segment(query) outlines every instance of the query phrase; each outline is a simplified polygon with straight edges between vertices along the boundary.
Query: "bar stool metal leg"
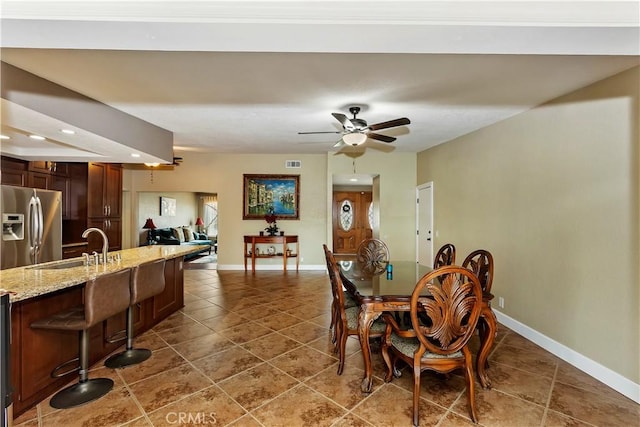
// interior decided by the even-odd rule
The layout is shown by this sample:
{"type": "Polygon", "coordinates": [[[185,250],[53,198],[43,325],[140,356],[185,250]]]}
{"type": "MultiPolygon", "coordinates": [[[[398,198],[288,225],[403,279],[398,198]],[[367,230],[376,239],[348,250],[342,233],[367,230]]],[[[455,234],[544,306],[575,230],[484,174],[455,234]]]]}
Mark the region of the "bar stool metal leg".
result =
{"type": "Polygon", "coordinates": [[[126,311],[126,350],[110,357],[105,362],[105,366],[112,368],[119,368],[134,365],[142,362],[148,359],[152,354],[151,350],[145,349],[133,349],[134,329],[134,309],[137,304],[145,300],[161,293],[165,287],[165,278],[164,273],[165,263],[165,259],[159,259],[141,264],[134,268],[131,279],[130,290],[130,304],[126,311]]]}
{"type": "Polygon", "coordinates": [[[80,361],[80,365],[79,382],[60,391],[53,396],[50,402],[51,406],[58,409],[65,409],[83,405],[99,398],[107,394],[113,387],[114,383],[111,379],[105,378],[88,379],[89,359],[89,331],[87,329],[80,331],[80,343],[79,347],[80,361]]]}
{"type": "Polygon", "coordinates": [[[126,316],[126,350],[110,357],[105,362],[105,366],[113,369],[120,368],[140,363],[151,357],[152,352],[147,349],[134,349],[133,346],[134,325],[133,312],[133,306],[131,306],[127,309],[126,316]]]}

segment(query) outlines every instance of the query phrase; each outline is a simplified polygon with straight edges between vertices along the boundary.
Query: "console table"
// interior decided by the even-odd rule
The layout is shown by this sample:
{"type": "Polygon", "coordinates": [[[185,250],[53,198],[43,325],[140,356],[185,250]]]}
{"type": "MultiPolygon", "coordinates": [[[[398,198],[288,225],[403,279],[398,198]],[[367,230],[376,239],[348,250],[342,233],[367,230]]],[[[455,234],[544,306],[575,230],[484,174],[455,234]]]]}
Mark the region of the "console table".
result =
{"type": "Polygon", "coordinates": [[[244,263],[245,273],[247,270],[247,260],[251,259],[252,274],[255,274],[256,259],[264,258],[283,257],[283,267],[285,274],[287,271],[287,259],[292,257],[296,259],[296,272],[298,271],[299,265],[299,243],[297,235],[270,236],[250,235],[244,235],[244,263]],[[282,251],[274,254],[264,253],[256,254],[256,244],[264,244],[281,245],[282,251]],[[291,243],[295,243],[295,252],[287,253],[287,244],[291,243]]]}

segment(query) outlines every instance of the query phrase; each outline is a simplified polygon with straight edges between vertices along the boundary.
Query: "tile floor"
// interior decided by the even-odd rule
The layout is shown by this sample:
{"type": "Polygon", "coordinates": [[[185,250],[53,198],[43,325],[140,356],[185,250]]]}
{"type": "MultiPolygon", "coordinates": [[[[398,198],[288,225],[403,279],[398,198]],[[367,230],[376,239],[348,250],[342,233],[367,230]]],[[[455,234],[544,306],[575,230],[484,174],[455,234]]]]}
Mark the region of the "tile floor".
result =
{"type": "MultiPolygon", "coordinates": [[[[135,367],[113,370],[96,365],[90,375],[110,377],[115,381],[115,387],[107,396],[81,407],[65,410],[53,410],[46,401],[17,418],[14,426],[157,426],[209,425],[224,426],[411,426],[412,382],[410,372],[405,369],[402,377],[383,383],[384,363],[378,352],[374,356],[375,381],[372,394],[362,394],[359,389],[363,365],[357,339],[350,337],[344,375],[336,376],[337,360],[331,349],[328,329],[330,296],[328,276],[322,272],[302,272],[285,275],[279,272],[259,272],[253,277],[242,272],[195,269],[185,271],[185,309],[171,316],[136,341],[136,346],[153,349],[153,356],[149,360],[135,367]]],[[[636,426],[640,424],[640,406],[501,325],[490,361],[491,390],[477,389],[476,399],[481,426],[636,426]]],[[[447,379],[425,373],[422,381],[421,426],[470,426],[462,378],[454,374],[447,379]]]]}

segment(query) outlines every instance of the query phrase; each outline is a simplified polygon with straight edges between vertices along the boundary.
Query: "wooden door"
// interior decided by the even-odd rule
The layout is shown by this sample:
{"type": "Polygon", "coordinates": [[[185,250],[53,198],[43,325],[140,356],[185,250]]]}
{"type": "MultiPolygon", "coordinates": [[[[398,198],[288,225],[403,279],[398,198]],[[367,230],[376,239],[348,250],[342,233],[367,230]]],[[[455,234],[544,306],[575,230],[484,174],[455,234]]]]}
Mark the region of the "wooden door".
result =
{"type": "Polygon", "coordinates": [[[340,191],[333,194],[333,213],[332,217],[333,229],[333,252],[337,254],[355,254],[359,244],[362,240],[372,237],[372,227],[370,221],[370,212],[372,201],[372,191],[340,191]]]}

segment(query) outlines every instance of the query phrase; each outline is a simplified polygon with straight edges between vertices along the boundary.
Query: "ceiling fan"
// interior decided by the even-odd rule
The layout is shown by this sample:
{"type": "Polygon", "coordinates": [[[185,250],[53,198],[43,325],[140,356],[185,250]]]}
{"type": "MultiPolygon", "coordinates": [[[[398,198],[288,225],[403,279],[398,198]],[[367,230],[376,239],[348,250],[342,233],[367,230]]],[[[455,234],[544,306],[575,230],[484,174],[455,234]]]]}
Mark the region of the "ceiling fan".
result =
{"type": "Polygon", "coordinates": [[[357,115],[360,111],[360,107],[354,106],[349,108],[350,113],[354,115],[352,119],[341,113],[332,113],[332,116],[338,120],[343,125],[343,131],[298,132],[298,134],[312,134],[333,133],[338,134],[342,133],[342,138],[333,147],[338,147],[345,144],[355,146],[362,144],[369,138],[387,143],[391,143],[397,138],[372,132],[384,129],[410,124],[410,120],[406,117],[379,123],[368,125],[365,120],[357,118],[357,115]]]}
{"type": "Polygon", "coordinates": [[[179,166],[183,162],[183,158],[174,156],[172,159],[172,163],[145,163],[137,164],[139,163],[131,164],[125,164],[125,168],[129,169],[144,170],[173,170],[175,166],[179,166]]]}

